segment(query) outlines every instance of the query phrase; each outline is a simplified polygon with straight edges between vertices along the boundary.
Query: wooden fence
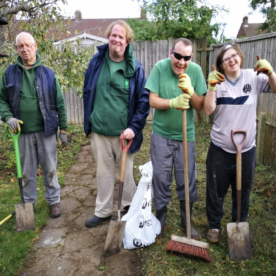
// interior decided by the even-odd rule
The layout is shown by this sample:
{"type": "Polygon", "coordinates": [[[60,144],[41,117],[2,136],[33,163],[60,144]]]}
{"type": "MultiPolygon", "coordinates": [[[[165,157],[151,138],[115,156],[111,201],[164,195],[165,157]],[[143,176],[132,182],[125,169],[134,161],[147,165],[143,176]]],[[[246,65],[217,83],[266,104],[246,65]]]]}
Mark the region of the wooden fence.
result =
{"type": "MultiPolygon", "coordinates": [[[[152,42],[151,41],[135,42],[132,43],[134,52],[136,59],[140,61],[143,65],[145,72],[147,78],[156,62],[162,59],[169,57],[169,51],[172,47],[174,39],[170,39],[168,40],[164,40],[152,42]]],[[[78,98],[74,89],[71,90],[63,93],[66,104],[67,109],[67,113],[68,123],[79,124],[83,124],[83,104],[82,99],[78,98]]],[[[201,52],[198,54],[194,54],[194,62],[201,63],[198,61],[202,60],[202,55],[205,54],[201,52]]],[[[197,53],[198,41],[192,40],[194,53],[197,53]]],[[[151,109],[150,113],[147,119],[152,121],[153,117],[153,110],[151,109]]],[[[94,44],[94,52],[97,52],[96,46],[103,44],[98,42],[94,44]]],[[[206,57],[205,59],[205,65],[206,63],[206,57]]]]}

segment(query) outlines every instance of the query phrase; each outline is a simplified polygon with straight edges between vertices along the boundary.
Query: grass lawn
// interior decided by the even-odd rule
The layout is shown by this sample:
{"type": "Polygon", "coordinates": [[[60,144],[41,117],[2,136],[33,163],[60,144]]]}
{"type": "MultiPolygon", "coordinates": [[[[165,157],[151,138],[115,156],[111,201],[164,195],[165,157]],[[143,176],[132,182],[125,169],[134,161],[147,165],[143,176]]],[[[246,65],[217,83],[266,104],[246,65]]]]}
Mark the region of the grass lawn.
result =
{"type": "MultiPolygon", "coordinates": [[[[161,236],[156,239],[156,242],[149,247],[138,250],[142,265],[141,266],[142,275],[167,275],[171,276],[182,275],[234,275],[232,276],[242,275],[246,276],[253,275],[276,275],[276,267],[275,263],[276,259],[276,197],[275,193],[276,187],[276,170],[268,166],[257,166],[256,170],[255,179],[251,195],[251,202],[248,221],[251,234],[253,251],[253,259],[244,261],[233,261],[229,259],[229,250],[228,246],[226,225],[231,221],[231,207],[230,192],[228,192],[224,205],[224,216],[222,223],[221,235],[219,244],[209,244],[208,252],[213,262],[209,263],[202,259],[176,253],[166,252],[164,248],[169,241],[172,233],[178,236],[186,237],[184,233],[180,230],[180,218],[179,203],[175,191],[175,183],[173,183],[172,192],[172,200],[168,207],[168,227],[161,236]]],[[[193,220],[195,226],[201,237],[201,241],[208,242],[206,238],[208,228],[208,224],[206,216],[205,203],[206,176],[205,163],[210,140],[209,138],[211,125],[206,123],[196,124],[196,152],[198,200],[194,205],[193,220]]],[[[138,169],[138,165],[148,162],[151,125],[148,123],[144,131],[145,135],[144,143],[141,149],[135,156],[135,180],[139,183],[140,173],[138,169]]]]}
{"type": "MultiPolygon", "coordinates": [[[[227,241],[226,224],[230,222],[231,212],[230,192],[225,200],[224,209],[225,214],[222,223],[221,239],[218,245],[210,244],[208,251],[213,261],[209,263],[201,259],[174,253],[166,252],[164,248],[170,239],[170,235],[185,236],[179,228],[180,221],[179,202],[176,196],[174,183],[172,189],[172,199],[168,209],[168,227],[164,234],[160,237],[149,247],[136,250],[141,260],[141,275],[224,275],[276,275],[276,268],[275,264],[276,258],[276,201],[275,190],[276,170],[268,166],[257,166],[254,183],[251,195],[251,202],[248,221],[251,233],[253,252],[253,259],[244,261],[231,261],[228,256],[229,251],[227,241]]],[[[49,215],[49,208],[44,198],[44,191],[43,177],[40,170],[38,170],[37,186],[38,198],[35,214],[36,231],[16,232],[15,217],[9,220],[0,226],[0,276],[13,276],[17,274],[34,242],[38,237],[42,227],[46,225],[46,220],[49,215]]],[[[1,125],[0,130],[0,221],[14,211],[14,205],[20,202],[20,198],[15,166],[12,140],[7,138],[4,133],[4,129],[1,125]]],[[[210,124],[200,123],[196,125],[196,149],[198,200],[194,206],[193,221],[196,228],[201,233],[201,241],[207,242],[206,235],[208,230],[208,226],[205,209],[205,162],[209,144],[210,124]]],[[[64,176],[74,162],[81,146],[91,142],[84,137],[82,126],[70,126],[68,133],[69,145],[64,149],[58,149],[58,176],[60,184],[64,185],[64,176]]],[[[135,182],[138,183],[140,179],[139,165],[142,165],[149,161],[149,145],[151,133],[151,124],[147,123],[144,132],[144,142],[139,152],[135,154],[134,159],[135,164],[134,169],[135,182]]]]}

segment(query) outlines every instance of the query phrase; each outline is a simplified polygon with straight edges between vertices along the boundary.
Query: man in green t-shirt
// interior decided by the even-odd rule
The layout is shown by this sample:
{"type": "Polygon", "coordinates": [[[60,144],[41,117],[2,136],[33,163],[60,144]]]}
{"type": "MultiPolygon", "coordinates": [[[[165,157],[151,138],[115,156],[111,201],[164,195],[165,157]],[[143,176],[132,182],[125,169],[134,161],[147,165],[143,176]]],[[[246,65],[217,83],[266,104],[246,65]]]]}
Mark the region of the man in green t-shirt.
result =
{"type": "Polygon", "coordinates": [[[57,131],[60,130],[59,137],[63,146],[67,145],[67,118],[65,105],[60,86],[54,71],[42,64],[41,56],[36,52],[38,47],[32,35],[26,32],[22,32],[16,36],[16,50],[19,55],[16,63],[7,67],[2,76],[0,83],[0,111],[1,119],[8,124],[10,131],[14,133],[21,131],[18,142],[19,146],[23,185],[23,194],[25,202],[36,203],[37,195],[37,187],[36,182],[37,168],[40,163],[44,175],[45,195],[47,202],[50,206],[51,210],[51,217],[56,218],[61,215],[60,202],[60,187],[58,182],[56,166],[57,166],[57,131]]]}
{"type": "MultiPolygon", "coordinates": [[[[203,107],[204,99],[204,95],[207,91],[206,83],[200,66],[191,61],[192,57],[192,44],[190,40],[183,38],[179,38],[174,43],[170,53],[170,58],[165,59],[157,62],[151,72],[146,84],[146,89],[150,91],[150,106],[154,108],[153,131],[151,141],[151,157],[153,168],[153,178],[154,200],[156,215],[160,222],[162,231],[167,225],[166,221],[167,213],[167,205],[171,199],[172,170],[174,170],[177,194],[180,201],[181,225],[181,230],[186,231],[186,213],[185,202],[184,179],[183,145],[182,124],[182,110],[186,109],[187,117],[187,135],[189,186],[190,212],[192,212],[193,202],[197,201],[196,180],[195,147],[194,114],[194,109],[200,111],[203,107]],[[183,90],[188,93],[183,93],[183,90]]],[[[193,239],[198,239],[199,235],[191,223],[191,235],[193,239]]]]}

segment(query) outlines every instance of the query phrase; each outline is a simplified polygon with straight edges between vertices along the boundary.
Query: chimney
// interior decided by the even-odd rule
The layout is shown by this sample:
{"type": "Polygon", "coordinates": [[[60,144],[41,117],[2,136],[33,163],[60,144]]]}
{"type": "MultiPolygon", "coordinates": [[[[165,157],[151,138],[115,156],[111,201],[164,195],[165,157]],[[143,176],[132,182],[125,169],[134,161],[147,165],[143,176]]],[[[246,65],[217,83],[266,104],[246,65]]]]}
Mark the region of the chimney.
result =
{"type": "Polygon", "coordinates": [[[75,20],[77,21],[81,21],[82,19],[82,15],[80,11],[81,10],[76,10],[75,13],[75,20]]]}
{"type": "Polygon", "coordinates": [[[244,25],[248,25],[248,17],[246,15],[243,19],[243,23],[244,25]]]}

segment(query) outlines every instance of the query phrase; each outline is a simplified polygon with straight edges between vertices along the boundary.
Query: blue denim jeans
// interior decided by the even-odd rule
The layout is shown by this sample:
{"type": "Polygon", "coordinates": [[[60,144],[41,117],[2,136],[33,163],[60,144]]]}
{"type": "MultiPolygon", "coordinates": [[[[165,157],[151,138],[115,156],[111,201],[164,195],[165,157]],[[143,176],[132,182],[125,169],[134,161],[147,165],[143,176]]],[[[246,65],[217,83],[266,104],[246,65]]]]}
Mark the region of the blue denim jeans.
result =
{"type": "Polygon", "coordinates": [[[60,202],[60,187],[58,181],[56,168],[57,164],[57,139],[56,134],[50,135],[52,136],[45,137],[44,131],[37,132],[28,134],[21,134],[19,138],[19,145],[20,157],[22,172],[23,192],[24,196],[24,200],[27,202],[35,203],[37,198],[37,187],[36,183],[37,169],[40,163],[44,176],[45,192],[45,198],[49,205],[51,205],[60,202]]]}

